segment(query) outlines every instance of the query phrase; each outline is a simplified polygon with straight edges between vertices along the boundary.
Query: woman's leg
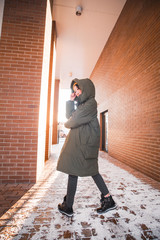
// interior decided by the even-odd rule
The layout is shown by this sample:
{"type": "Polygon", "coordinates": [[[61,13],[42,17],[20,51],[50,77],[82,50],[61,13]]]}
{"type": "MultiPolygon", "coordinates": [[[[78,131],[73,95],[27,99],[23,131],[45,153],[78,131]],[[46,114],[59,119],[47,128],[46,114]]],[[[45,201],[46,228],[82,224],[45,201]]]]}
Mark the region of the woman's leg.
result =
{"type": "Polygon", "coordinates": [[[116,207],[116,205],[112,197],[109,193],[109,191],[101,175],[100,174],[96,174],[98,175],[92,176],[92,177],[95,182],[101,193],[101,207],[97,208],[97,213],[102,214],[111,210],[115,209],[116,207]]]}
{"type": "Polygon", "coordinates": [[[108,196],[107,195],[109,196],[109,191],[101,175],[100,174],[96,174],[98,175],[92,176],[92,177],[100,191],[104,196],[108,196]]]}
{"type": "Polygon", "coordinates": [[[66,196],[66,203],[69,208],[72,208],[74,201],[74,197],[76,192],[77,186],[77,184],[78,176],[70,175],[68,177],[67,195],[66,196]]]}
{"type": "Polygon", "coordinates": [[[64,200],[62,204],[58,204],[58,210],[63,214],[67,215],[68,217],[72,217],[73,215],[73,210],[72,205],[73,207],[74,197],[76,192],[77,184],[78,177],[77,176],[69,175],[68,178],[67,194],[64,198],[64,200]]]}

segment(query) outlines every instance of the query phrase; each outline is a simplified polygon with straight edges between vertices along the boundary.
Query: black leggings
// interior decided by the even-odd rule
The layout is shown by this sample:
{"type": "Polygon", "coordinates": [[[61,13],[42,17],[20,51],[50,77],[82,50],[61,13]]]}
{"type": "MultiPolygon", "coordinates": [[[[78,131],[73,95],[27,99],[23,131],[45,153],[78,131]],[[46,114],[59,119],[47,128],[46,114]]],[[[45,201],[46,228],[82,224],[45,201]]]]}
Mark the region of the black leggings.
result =
{"type": "MultiPolygon", "coordinates": [[[[74,197],[76,192],[77,186],[78,176],[69,175],[68,178],[67,194],[66,197],[66,203],[68,207],[72,207],[74,202],[74,197]]],[[[100,174],[96,174],[98,175],[92,176],[93,179],[100,191],[103,195],[107,195],[109,192],[107,187],[101,175],[100,174]]]]}

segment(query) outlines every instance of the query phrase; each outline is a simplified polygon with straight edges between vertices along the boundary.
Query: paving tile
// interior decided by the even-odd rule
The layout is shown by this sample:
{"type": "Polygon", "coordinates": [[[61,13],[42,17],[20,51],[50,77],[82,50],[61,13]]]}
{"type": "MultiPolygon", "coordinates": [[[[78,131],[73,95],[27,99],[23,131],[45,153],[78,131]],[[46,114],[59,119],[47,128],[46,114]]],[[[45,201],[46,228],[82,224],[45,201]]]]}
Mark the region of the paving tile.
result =
{"type": "Polygon", "coordinates": [[[99,157],[99,165],[100,171],[113,197],[117,204],[118,208],[103,215],[96,214],[96,208],[100,206],[100,194],[91,177],[79,178],[78,183],[74,206],[74,216],[69,218],[59,213],[57,209],[58,203],[62,202],[64,196],[66,192],[68,175],[56,171],[57,159],[61,148],[60,144],[53,146],[53,154],[49,161],[47,161],[43,174],[36,184],[0,184],[0,239],[27,240],[25,239],[39,240],[43,239],[46,240],[63,239],[80,240],[84,239],[97,240],[124,239],[128,240],[141,239],[160,239],[160,184],[111,157],[104,152],[100,152],[99,157]]]}

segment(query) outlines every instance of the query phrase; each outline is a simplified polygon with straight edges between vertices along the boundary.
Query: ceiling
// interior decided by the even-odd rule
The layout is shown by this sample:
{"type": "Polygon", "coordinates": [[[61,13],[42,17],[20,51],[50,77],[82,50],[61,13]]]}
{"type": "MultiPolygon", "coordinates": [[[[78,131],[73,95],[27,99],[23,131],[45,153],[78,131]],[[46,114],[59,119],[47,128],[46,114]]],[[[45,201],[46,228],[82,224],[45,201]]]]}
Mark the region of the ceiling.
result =
{"type": "Polygon", "coordinates": [[[56,79],[60,79],[60,88],[69,88],[71,80],[75,78],[89,78],[92,71],[105,45],[116,22],[121,12],[126,0],[54,0],[53,7],[53,18],[56,22],[57,34],[57,42],[56,53],[57,57],[56,66],[56,79]],[[76,16],[76,7],[80,5],[82,8],[82,12],[81,16],[76,16]]]}

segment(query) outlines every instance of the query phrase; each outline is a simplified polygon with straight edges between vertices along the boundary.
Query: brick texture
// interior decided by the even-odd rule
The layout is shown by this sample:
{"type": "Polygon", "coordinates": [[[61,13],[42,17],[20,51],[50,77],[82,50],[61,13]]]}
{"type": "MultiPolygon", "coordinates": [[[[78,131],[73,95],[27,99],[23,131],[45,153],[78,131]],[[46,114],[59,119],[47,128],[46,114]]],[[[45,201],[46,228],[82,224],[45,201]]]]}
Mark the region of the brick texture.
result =
{"type": "Polygon", "coordinates": [[[94,82],[96,86],[96,97],[98,104],[99,114],[108,109],[109,118],[108,135],[108,150],[110,155],[149,176],[156,180],[160,181],[160,30],[160,20],[159,16],[160,0],[128,0],[125,5],[117,22],[109,38],[91,75],[91,78],[94,82]]]}
{"type": "Polygon", "coordinates": [[[0,116],[0,182],[35,182],[36,178],[38,127],[41,80],[44,38],[45,24],[46,4],[46,0],[5,0],[4,15],[3,20],[0,50],[0,116]]]}

